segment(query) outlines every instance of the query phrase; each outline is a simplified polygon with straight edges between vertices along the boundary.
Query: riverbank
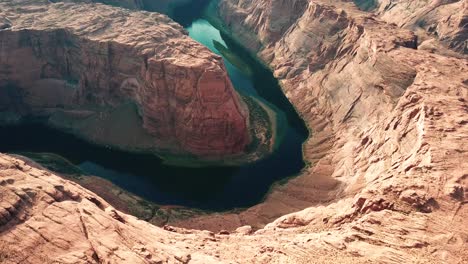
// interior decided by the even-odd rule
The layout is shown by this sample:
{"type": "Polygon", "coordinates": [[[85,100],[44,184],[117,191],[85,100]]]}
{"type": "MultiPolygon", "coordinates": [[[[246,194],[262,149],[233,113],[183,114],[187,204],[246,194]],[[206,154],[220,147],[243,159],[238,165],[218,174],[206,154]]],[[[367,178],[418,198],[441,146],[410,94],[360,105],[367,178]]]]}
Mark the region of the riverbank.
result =
{"type": "Polygon", "coordinates": [[[77,183],[83,187],[97,194],[118,210],[136,217],[158,226],[162,226],[167,224],[171,224],[176,221],[185,220],[192,217],[209,214],[209,211],[191,208],[187,208],[182,206],[160,205],[138,196],[114,184],[110,181],[98,176],[89,175],[81,168],[73,164],[73,162],[53,153],[23,152],[12,153],[13,156],[22,160],[28,165],[41,170],[47,170],[69,180],[77,183]]]}

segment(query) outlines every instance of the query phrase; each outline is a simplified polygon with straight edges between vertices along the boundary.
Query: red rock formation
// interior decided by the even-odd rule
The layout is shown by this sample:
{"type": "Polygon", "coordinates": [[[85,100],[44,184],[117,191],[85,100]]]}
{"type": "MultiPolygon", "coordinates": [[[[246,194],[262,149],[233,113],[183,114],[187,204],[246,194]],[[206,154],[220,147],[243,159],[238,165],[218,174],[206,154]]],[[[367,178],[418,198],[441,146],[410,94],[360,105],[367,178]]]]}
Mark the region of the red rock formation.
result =
{"type": "Polygon", "coordinates": [[[17,159],[0,154],[0,263],[4,264],[29,263],[33,264],[56,263],[70,264],[87,263],[130,263],[134,264],[149,263],[299,263],[308,259],[312,256],[320,263],[327,261],[357,263],[364,263],[366,259],[337,252],[332,249],[324,249],[319,246],[316,235],[305,234],[302,238],[291,232],[272,232],[268,230],[255,234],[251,232],[249,227],[244,227],[229,234],[217,234],[208,231],[190,230],[168,226],[160,228],[117,211],[105,201],[93,193],[72,182],[65,180],[46,171],[37,169],[17,159]]]}
{"type": "Polygon", "coordinates": [[[47,115],[55,126],[68,129],[77,134],[100,144],[115,146],[126,149],[166,151],[173,153],[189,153],[202,157],[217,158],[227,155],[242,153],[245,147],[250,141],[248,129],[248,110],[233,88],[220,57],[190,39],[181,27],[166,17],[155,13],[133,12],[101,5],[58,4],[21,4],[17,1],[3,1],[0,16],[9,21],[10,27],[0,32],[0,68],[0,86],[14,86],[21,99],[14,104],[22,106],[16,115],[47,115]],[[118,110],[129,103],[136,104],[141,121],[133,110],[118,110]]]}
{"type": "Polygon", "coordinates": [[[144,4],[144,0],[104,0],[100,1],[92,0],[56,0],[53,2],[62,2],[83,3],[102,3],[110,5],[117,6],[130,9],[140,9],[142,8],[144,4]]]}
{"type": "Polygon", "coordinates": [[[464,0],[443,0],[421,1],[376,0],[373,7],[376,8],[372,11],[382,19],[390,23],[394,23],[401,27],[413,30],[420,36],[420,41],[424,48],[433,48],[434,43],[431,38],[436,38],[448,48],[463,54],[468,54],[468,43],[467,39],[468,33],[468,1],[464,0]]]}
{"type": "Polygon", "coordinates": [[[376,15],[359,11],[351,1],[310,0],[294,21],[275,20],[273,5],[291,11],[279,0],[256,1],[242,0],[221,0],[219,11],[229,29],[272,67],[286,94],[313,130],[312,136],[305,144],[304,156],[312,165],[286,185],[276,187],[263,203],[238,214],[222,214],[191,220],[200,226],[213,220],[226,226],[236,221],[241,224],[267,221],[290,212],[252,234],[250,227],[243,227],[229,234],[166,227],[165,231],[118,212],[97,197],[77,186],[6,156],[0,158],[1,217],[0,242],[14,254],[5,260],[15,263],[24,259],[33,263],[41,263],[45,253],[52,253],[51,260],[68,263],[109,261],[126,263],[165,262],[189,262],[291,263],[467,263],[466,239],[468,235],[467,182],[468,161],[467,136],[468,63],[465,59],[416,49],[416,34],[380,20],[376,15]],[[86,197],[71,201],[60,197],[86,197]]]}
{"type": "MultiPolygon", "coordinates": [[[[408,248],[418,248],[418,254],[428,254],[445,262],[456,263],[466,261],[466,254],[460,254],[464,247],[463,238],[468,232],[463,219],[468,213],[464,205],[467,196],[460,195],[468,188],[464,180],[467,169],[463,161],[468,158],[464,142],[467,138],[466,115],[467,79],[468,66],[465,59],[429,53],[423,50],[417,50],[417,39],[414,33],[378,20],[375,15],[359,11],[351,2],[329,1],[308,1],[306,8],[290,16],[298,18],[293,22],[275,19],[290,12],[280,0],[260,1],[222,0],[219,6],[218,13],[225,22],[226,29],[269,64],[281,82],[285,93],[312,129],[312,137],[305,143],[305,158],[313,164],[307,171],[284,186],[277,187],[263,203],[237,215],[217,216],[225,222],[256,223],[302,208],[309,207],[305,211],[288,215],[273,223],[268,228],[307,229],[339,228],[328,241],[333,247],[359,253],[384,262],[417,262],[420,255],[412,256],[408,248]],[[331,204],[327,207],[319,206],[324,200],[331,204]],[[284,8],[271,11],[276,5],[284,8]]],[[[210,221],[209,217],[201,217],[186,226],[197,226],[210,221]]]]}

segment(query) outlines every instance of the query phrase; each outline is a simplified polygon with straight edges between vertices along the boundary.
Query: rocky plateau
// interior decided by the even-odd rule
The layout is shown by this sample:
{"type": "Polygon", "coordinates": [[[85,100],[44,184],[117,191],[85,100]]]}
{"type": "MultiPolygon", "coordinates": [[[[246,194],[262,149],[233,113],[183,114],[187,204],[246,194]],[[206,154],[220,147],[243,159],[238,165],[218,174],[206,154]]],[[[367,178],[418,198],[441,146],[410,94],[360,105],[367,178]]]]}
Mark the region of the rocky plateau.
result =
{"type": "MultiPolygon", "coordinates": [[[[0,155],[0,262],[5,263],[468,263],[468,193],[468,82],[467,33],[468,1],[412,0],[352,1],[338,0],[218,0],[211,5],[210,18],[270,67],[280,82],[284,92],[311,129],[311,135],[304,145],[304,158],[310,165],[297,177],[275,187],[261,204],[240,212],[201,216],[160,228],[118,211],[97,195],[76,184],[9,155],[0,155]]],[[[27,83],[39,78],[30,71],[38,62],[17,65],[12,60],[15,49],[4,52],[5,41],[15,48],[21,31],[14,28],[35,28],[38,35],[54,32],[54,12],[37,11],[67,10],[67,17],[74,17],[70,27],[78,33],[82,22],[92,29],[92,15],[106,17],[96,8],[124,14],[108,19],[107,26],[135,33],[138,29],[145,30],[162,16],[95,5],[54,4],[38,5],[15,0],[0,3],[0,39],[2,44],[0,66],[18,67],[17,74],[7,74],[23,87],[34,87],[27,83]],[[125,24],[122,17],[137,16],[140,20],[125,24]]],[[[206,86],[209,90],[222,87],[233,105],[242,105],[235,97],[218,58],[185,37],[169,47],[161,45],[160,50],[169,49],[172,59],[182,64],[189,48],[197,49],[190,61],[211,65],[224,86],[206,86]],[[185,47],[185,52],[171,53],[185,47]]],[[[127,39],[125,34],[106,35],[96,28],[96,32],[84,34],[90,39],[127,39]]],[[[89,56],[94,62],[91,74],[109,74],[99,57],[89,56]]],[[[166,17],[150,31],[178,27],[166,17]]],[[[140,45],[149,35],[139,35],[134,44],[140,45]]],[[[90,90],[94,98],[100,95],[107,90],[90,90]]],[[[29,44],[22,54],[34,54],[29,44]]],[[[85,95],[89,86],[80,87],[81,95],[85,95]]],[[[135,92],[125,98],[139,98],[135,92]]],[[[239,121],[246,112],[239,109],[239,121]]],[[[180,28],[172,34],[183,36],[180,28]]],[[[117,93],[109,98],[124,98],[117,93]]],[[[152,83],[153,77],[141,78],[152,83]]],[[[179,81],[175,75],[171,83],[179,81]]],[[[161,73],[160,67],[153,74],[161,73]]]]}

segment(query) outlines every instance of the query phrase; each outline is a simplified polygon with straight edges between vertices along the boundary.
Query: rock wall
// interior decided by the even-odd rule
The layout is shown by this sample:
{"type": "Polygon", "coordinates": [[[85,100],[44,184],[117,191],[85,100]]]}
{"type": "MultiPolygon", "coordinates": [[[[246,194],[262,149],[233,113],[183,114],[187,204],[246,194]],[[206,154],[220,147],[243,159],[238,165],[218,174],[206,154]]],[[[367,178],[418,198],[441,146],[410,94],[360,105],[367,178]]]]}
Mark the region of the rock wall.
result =
{"type": "MultiPolygon", "coordinates": [[[[249,43],[248,48],[272,68],[282,85],[284,92],[312,129],[312,137],[305,143],[305,158],[313,164],[306,172],[271,193],[265,202],[239,215],[242,223],[256,215],[270,218],[274,207],[276,215],[301,208],[310,207],[304,211],[286,216],[270,225],[274,229],[279,225],[285,228],[335,226],[351,225],[355,232],[332,242],[336,247],[374,257],[385,262],[416,262],[417,258],[406,252],[407,248],[420,248],[428,254],[442,258],[447,262],[457,263],[466,257],[457,255],[468,231],[462,224],[462,217],[468,212],[463,205],[466,200],[466,167],[464,161],[468,156],[463,142],[467,139],[466,115],[467,81],[467,60],[457,55],[435,54],[418,49],[417,34],[381,20],[374,14],[361,11],[350,1],[330,1],[324,0],[295,2],[286,9],[286,2],[279,0],[259,1],[237,0],[221,0],[218,7],[218,15],[224,23],[225,29],[242,43],[249,43]],[[323,193],[322,200],[313,193],[325,178],[339,182],[332,189],[318,188],[323,193]],[[407,214],[406,222],[414,217],[415,225],[405,227],[398,218],[407,214]],[[439,233],[439,239],[427,239],[425,234],[439,233]],[[445,246],[451,236],[457,237],[451,246],[445,246]],[[402,228],[408,231],[407,236],[395,231],[402,228]],[[291,21],[276,18],[282,16],[296,18],[291,21]],[[362,248],[363,243],[368,244],[374,252],[362,248]],[[318,206],[324,201],[331,204],[327,207],[318,206]],[[421,214],[425,214],[421,223],[417,223],[421,214]],[[439,224],[451,220],[451,225],[439,224]],[[409,240],[420,241],[409,245],[409,240]]],[[[439,43],[439,38],[433,38],[434,43],[439,43]]],[[[466,40],[466,34],[462,33],[462,39],[466,40]]]]}
{"type": "Polygon", "coordinates": [[[0,86],[5,90],[15,90],[15,97],[2,104],[3,109],[24,116],[46,116],[55,126],[68,129],[81,136],[100,144],[147,151],[161,151],[173,153],[189,153],[200,157],[217,158],[242,152],[251,139],[248,130],[248,110],[232,86],[220,57],[213,54],[187,36],[184,29],[165,16],[154,13],[135,12],[99,5],[59,3],[51,4],[37,2],[26,4],[15,1],[3,1],[1,5],[0,17],[8,22],[8,27],[0,31],[0,86]],[[137,105],[137,113],[115,115],[122,106],[130,103],[137,105]]]}
{"type": "Polygon", "coordinates": [[[121,7],[129,9],[140,9],[142,8],[144,4],[144,0],[104,0],[100,1],[92,0],[55,0],[51,2],[58,2],[79,3],[101,3],[109,5],[121,7]]]}
{"type": "Polygon", "coordinates": [[[319,264],[331,261],[335,263],[365,263],[367,259],[338,252],[333,249],[321,248],[316,236],[310,233],[300,237],[290,232],[272,232],[267,230],[254,234],[251,228],[246,226],[230,234],[226,232],[216,233],[205,231],[184,229],[168,226],[160,228],[116,210],[105,201],[93,193],[72,182],[63,179],[45,170],[35,168],[33,164],[26,163],[15,158],[0,154],[0,263],[4,264],[29,263],[33,264],[56,263],[70,264],[93,263],[130,263],[134,264],[163,263],[299,263],[309,260],[312,255],[319,264]]]}
{"type": "Polygon", "coordinates": [[[394,23],[400,27],[412,30],[419,35],[421,44],[426,48],[433,48],[434,44],[432,38],[439,40],[444,46],[456,52],[463,54],[468,54],[468,43],[467,39],[468,33],[468,1],[464,0],[443,0],[421,1],[382,0],[381,0],[376,0],[373,4],[372,12],[382,19],[390,23],[394,23]]]}

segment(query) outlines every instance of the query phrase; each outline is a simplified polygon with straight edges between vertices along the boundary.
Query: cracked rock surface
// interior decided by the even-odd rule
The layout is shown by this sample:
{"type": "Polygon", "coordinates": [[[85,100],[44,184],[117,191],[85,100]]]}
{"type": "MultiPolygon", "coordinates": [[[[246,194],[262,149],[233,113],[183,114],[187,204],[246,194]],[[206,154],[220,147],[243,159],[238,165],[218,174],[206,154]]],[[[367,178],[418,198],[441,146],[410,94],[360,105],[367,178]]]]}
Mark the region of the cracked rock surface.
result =
{"type": "MultiPolygon", "coordinates": [[[[284,185],[275,187],[263,203],[236,214],[224,214],[204,216],[184,224],[188,227],[200,227],[221,224],[235,228],[216,233],[185,228],[167,226],[161,229],[115,210],[104,201],[83,188],[6,155],[1,155],[0,178],[1,215],[0,242],[3,248],[0,258],[7,263],[47,263],[44,258],[63,263],[281,263],[468,263],[467,189],[468,185],[468,119],[468,61],[460,49],[432,36],[433,49],[420,48],[418,34],[403,25],[388,23],[379,8],[371,12],[360,11],[352,1],[302,0],[221,0],[217,11],[229,31],[272,68],[285,93],[314,132],[304,146],[305,159],[313,164],[301,174],[284,185]]],[[[420,1],[391,1],[397,3],[416,3],[420,1]]],[[[458,5],[467,1],[447,1],[458,5]]]]}

